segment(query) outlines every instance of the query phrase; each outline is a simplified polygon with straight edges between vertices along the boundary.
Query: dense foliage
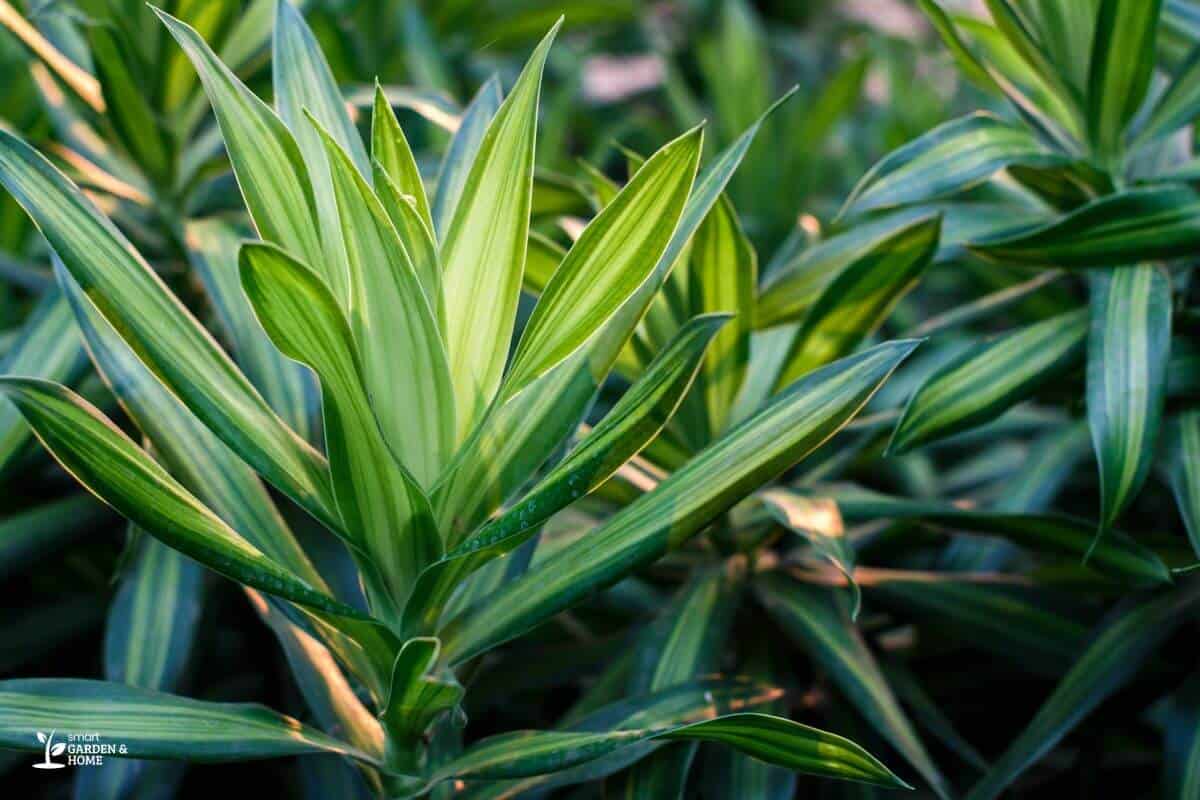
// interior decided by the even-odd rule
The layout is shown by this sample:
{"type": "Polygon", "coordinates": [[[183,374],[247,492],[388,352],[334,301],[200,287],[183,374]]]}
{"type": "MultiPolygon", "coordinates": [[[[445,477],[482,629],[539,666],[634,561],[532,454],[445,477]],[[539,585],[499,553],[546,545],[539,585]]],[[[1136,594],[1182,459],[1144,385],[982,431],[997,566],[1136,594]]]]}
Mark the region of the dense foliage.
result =
{"type": "Polygon", "coordinates": [[[1200,241],[1193,121],[1200,115],[1200,6],[1186,0],[986,0],[977,4],[524,1],[433,3],[174,0],[157,7],[111,0],[0,3],[0,579],[0,771],[23,797],[185,798],[270,776],[285,797],[701,798],[1097,796],[1200,798],[1200,678],[1190,646],[1200,592],[1200,347],[1192,256],[1200,241]],[[81,734],[124,749],[100,765],[75,762],[81,734]]]}

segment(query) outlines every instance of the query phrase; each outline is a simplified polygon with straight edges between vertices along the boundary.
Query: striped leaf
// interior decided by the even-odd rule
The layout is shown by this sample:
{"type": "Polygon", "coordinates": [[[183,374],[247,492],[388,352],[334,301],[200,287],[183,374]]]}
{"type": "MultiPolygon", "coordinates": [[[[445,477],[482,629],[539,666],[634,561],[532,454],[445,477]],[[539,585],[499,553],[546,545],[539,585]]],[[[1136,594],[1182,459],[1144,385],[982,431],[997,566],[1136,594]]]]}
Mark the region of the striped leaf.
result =
{"type": "Polygon", "coordinates": [[[382,577],[382,586],[367,582],[371,599],[380,612],[394,620],[421,569],[441,555],[441,542],[431,520],[428,502],[418,484],[393,455],[384,440],[365,391],[362,371],[352,332],[331,291],[317,275],[273,245],[245,244],[240,255],[242,282],[246,295],[271,339],[286,356],[310,365],[321,380],[324,402],[326,443],[338,506],[352,545],[367,557],[359,562],[374,567],[382,577]]]}
{"type": "Polygon", "coordinates": [[[1167,447],[1166,468],[1170,485],[1175,496],[1178,509],[1183,520],[1194,552],[1200,557],[1200,411],[1190,410],[1171,420],[1168,426],[1165,440],[1167,447]]]}
{"type": "Polygon", "coordinates": [[[794,340],[777,383],[777,388],[782,388],[812,370],[850,353],[869,335],[881,326],[897,303],[913,288],[932,259],[940,237],[941,217],[935,216],[921,219],[879,242],[878,246],[866,252],[832,276],[808,311],[794,340]]]}
{"type": "MultiPolygon", "coordinates": [[[[104,643],[104,672],[106,679],[133,686],[164,691],[176,689],[187,664],[201,609],[202,572],[195,562],[149,537],[142,537],[139,542],[134,562],[123,576],[120,587],[109,611],[104,643]]],[[[135,528],[130,535],[138,535],[135,528]]]]}
{"type": "Polygon", "coordinates": [[[992,768],[968,793],[967,800],[990,800],[1000,795],[1015,779],[1049,752],[1102,702],[1129,682],[1138,672],[1141,666],[1193,611],[1200,596],[1200,581],[1192,583],[1143,599],[1115,616],[1098,630],[1092,642],[1080,656],[1029,724],[994,763],[992,768]]]}
{"type": "MultiPolygon", "coordinates": [[[[178,480],[232,528],[271,559],[320,591],[328,591],[326,583],[289,529],[272,498],[253,471],[204,427],[169,390],[160,384],[59,265],[55,272],[69,299],[92,358],[124,409],[152,444],[156,455],[178,480]]],[[[377,692],[390,667],[395,645],[376,623],[367,623],[320,614],[313,621],[319,628],[323,640],[352,672],[377,692]]]]}
{"type": "Polygon", "coordinates": [[[1172,77],[1169,87],[1157,101],[1150,116],[1144,126],[1138,133],[1138,141],[1149,142],[1169,135],[1185,125],[1190,124],[1200,113],[1200,47],[1196,47],[1191,52],[1172,77]]]}
{"type": "Polygon", "coordinates": [[[1103,157],[1110,159],[1120,154],[1123,134],[1145,99],[1156,64],[1156,38],[1163,0],[1100,0],[1089,67],[1086,110],[1088,135],[1093,148],[1103,157]]]}
{"type": "Polygon", "coordinates": [[[1085,312],[1078,311],[1061,315],[973,346],[928,377],[909,400],[889,442],[888,453],[897,455],[988,422],[1032,395],[1041,386],[1082,362],[1088,323],[1085,312]]]}
{"type": "Polygon", "coordinates": [[[760,330],[803,320],[806,313],[831,279],[856,261],[880,250],[883,242],[930,215],[929,209],[913,208],[863,221],[816,243],[768,274],[757,301],[755,327],[760,330]]]}
{"type": "Polygon", "coordinates": [[[815,660],[857,709],[888,742],[904,755],[940,797],[949,797],[952,793],[894,696],[874,658],[835,594],[824,588],[802,584],[778,574],[766,574],[756,581],[757,594],[770,613],[790,635],[799,640],[815,660]]]}
{"type": "Polygon", "coordinates": [[[294,250],[282,242],[276,242],[318,267],[344,308],[350,308],[352,288],[348,276],[341,220],[330,173],[331,167],[326,146],[306,116],[313,118],[350,158],[356,171],[370,180],[370,169],[365,149],[315,37],[297,7],[289,0],[277,0],[272,48],[272,74],[275,105],[279,115],[292,134],[307,168],[316,216],[316,221],[324,256],[318,264],[308,252],[294,250]]]}
{"type": "Polygon", "coordinates": [[[881,518],[918,520],[943,529],[1005,538],[1030,549],[1080,560],[1094,546],[1088,565],[1109,576],[1139,586],[1149,586],[1170,582],[1170,572],[1155,553],[1124,534],[1114,531],[1097,544],[1094,524],[1075,517],[1056,514],[1041,515],[964,510],[947,503],[906,500],[867,490],[853,488],[845,490],[836,489],[828,494],[835,499],[844,518],[849,521],[858,522],[881,518]]]}
{"type": "Polygon", "coordinates": [[[1171,334],[1171,285],[1164,269],[1150,265],[1122,267],[1091,277],[1091,325],[1088,338],[1087,401],[1088,420],[1099,469],[1101,492],[1100,530],[1108,529],[1136,496],[1149,473],[1156,447],[1166,394],[1166,369],[1169,358],[1171,334]]]}
{"type": "Polygon", "coordinates": [[[539,525],[576,500],[595,489],[657,436],[689,389],[709,343],[728,318],[719,314],[696,318],[683,329],[673,343],[663,351],[588,435],[520,500],[498,518],[488,523],[423,572],[405,613],[406,629],[411,632],[432,630],[449,596],[465,577],[489,561],[514,549],[528,539],[539,525]]]}
{"type": "Polygon", "coordinates": [[[128,757],[178,759],[206,762],[234,761],[309,754],[330,753],[346,756],[368,765],[380,766],[376,759],[291,718],[257,704],[207,702],[106,681],[71,679],[23,679],[0,681],[0,743],[9,748],[41,752],[43,747],[33,732],[56,729],[62,737],[102,732],[104,743],[126,746],[128,757]]]}
{"type": "Polygon", "coordinates": [[[409,143],[381,86],[376,82],[372,116],[371,139],[371,158],[388,176],[402,194],[412,196],[420,222],[432,232],[434,226],[423,180],[409,143]]]}
{"type": "Polygon", "coordinates": [[[1131,189],[1098,199],[1051,222],[1012,234],[978,239],[967,246],[983,258],[1003,263],[1078,268],[1102,267],[1189,256],[1200,246],[1200,198],[1192,188],[1178,184],[1164,184],[1150,187],[1131,189]]]}
{"type": "Polygon", "coordinates": [[[334,528],[338,526],[327,466],[322,455],[287,428],[202,326],[169,290],[117,229],[66,178],[24,142],[0,130],[0,180],[23,205],[72,276],[148,367],[221,439],[265,477],[319,519],[334,528]]]}
{"type": "Polygon", "coordinates": [[[282,356],[266,336],[241,290],[237,259],[242,238],[233,227],[216,219],[189,222],[185,228],[190,263],[202,281],[226,336],[232,347],[232,355],[271,407],[295,431],[311,442],[317,434],[315,428],[319,420],[319,396],[312,376],[307,368],[282,356]]]}
{"type": "Polygon", "coordinates": [[[755,713],[727,715],[662,730],[620,730],[607,732],[525,731],[499,735],[480,741],[454,760],[440,767],[433,779],[496,780],[520,778],[576,766],[646,741],[706,741],[724,744],[760,759],[805,773],[898,788],[907,786],[880,762],[856,744],[842,737],[779,717],[755,713]]]}
{"type": "Polygon", "coordinates": [[[503,98],[499,80],[496,76],[492,76],[482,84],[475,96],[463,112],[458,126],[440,165],[431,212],[434,227],[439,243],[444,243],[468,177],[474,164],[486,131],[501,105],[503,98]]]}
{"type": "Polygon", "coordinates": [[[156,457],[176,479],[256,548],[318,589],[325,584],[277,510],[271,496],[251,469],[214,436],[167,388],[160,384],[67,272],[56,262],[56,276],[69,302],[94,364],[125,412],[145,436],[156,457]]]}
{"type": "MultiPolygon", "coordinates": [[[[563,728],[571,732],[600,734],[622,730],[660,730],[750,709],[760,708],[779,699],[782,691],[770,684],[743,679],[714,679],[710,678],[678,685],[650,694],[639,695],[604,705],[579,717],[563,728]]],[[[518,780],[486,784],[466,795],[473,800],[513,798],[534,790],[546,791],[553,788],[598,780],[615,773],[652,753],[657,746],[654,742],[642,741],[570,769],[518,780]]]]}
{"type": "Polygon", "coordinates": [[[650,158],[614,199],[586,227],[551,278],[525,328],[506,379],[503,397],[511,397],[581,347],[651,275],[672,237],[685,206],[695,176],[703,139],[701,129],[694,129],[668,144],[650,158]]]}
{"type": "MultiPolygon", "coordinates": [[[[48,291],[21,327],[17,338],[0,359],[0,374],[26,375],[68,384],[75,383],[87,366],[87,356],[75,326],[70,308],[65,300],[58,292],[48,291]]],[[[32,438],[32,433],[16,407],[6,401],[0,401],[0,474],[7,473],[23,454],[32,438]]]]}
{"type": "Polygon", "coordinates": [[[938,199],[957,194],[989,179],[1000,170],[1014,163],[1035,160],[1046,153],[1037,139],[1024,128],[1015,126],[984,111],[944,123],[890,153],[867,172],[846,200],[838,217],[849,217],[874,211],[938,199]]]}
{"type": "MultiPolygon", "coordinates": [[[[326,265],[321,238],[321,224],[310,181],[310,175],[296,141],[285,123],[224,65],[193,28],[163,11],[154,9],[195,67],[213,109],[247,208],[261,237],[277,244],[311,262],[326,265]]],[[[340,285],[335,263],[324,266],[330,285],[340,285]]]]}
{"type": "Polygon", "coordinates": [[[533,53],[513,89],[488,126],[465,182],[442,242],[441,257],[446,308],[446,343],[456,401],[458,442],[463,440],[491,401],[500,383],[516,313],[530,220],[535,136],[542,70],[560,22],[555,24],[533,53]]]}
{"type": "Polygon", "coordinates": [[[708,439],[726,430],[731,411],[750,359],[750,336],[753,328],[758,277],[757,253],[743,229],[731,202],[724,196],[715,206],[697,231],[691,254],[689,284],[693,290],[693,309],[703,313],[726,312],[735,314],[734,319],[717,336],[705,359],[697,384],[698,399],[703,402],[708,439]]]}
{"type": "Polygon", "coordinates": [[[348,268],[348,302],[346,314],[360,361],[363,384],[386,441],[403,464],[423,486],[431,485],[453,449],[455,400],[447,358],[437,322],[412,261],[386,211],[350,159],[314,118],[309,118],[323,142],[340,220],[348,268]]]}
{"type": "Polygon", "coordinates": [[[375,161],[373,165],[376,195],[396,230],[423,288],[429,306],[440,327],[444,325],[445,316],[444,299],[441,287],[441,269],[436,240],[432,230],[421,218],[420,211],[413,197],[402,192],[380,163],[375,161]]]}
{"type": "MultiPolygon", "coordinates": [[[[689,682],[718,669],[740,593],[740,576],[731,576],[718,569],[699,573],[683,587],[674,601],[664,607],[657,617],[639,634],[630,681],[626,691],[633,695],[659,691],[689,682]]],[[[635,764],[624,776],[620,791],[622,797],[681,797],[698,745],[693,742],[686,742],[660,749],[635,764]]]]}
{"type": "Polygon", "coordinates": [[[39,379],[0,377],[0,391],[16,404],[40,440],[62,465],[83,485],[131,521],[161,541],[231,579],[318,610],[349,617],[362,617],[358,612],[314,588],[272,560],[231,529],[90,404],[65,388],[39,379]]]}
{"type": "MultiPolygon", "coordinates": [[[[203,573],[198,563],[131,528],[130,535],[138,537],[138,550],[133,565],[123,574],[120,587],[109,611],[104,640],[105,679],[119,683],[161,691],[175,691],[190,657],[201,609],[203,573]]],[[[166,762],[148,762],[123,758],[109,760],[99,768],[81,771],[76,777],[75,792],[77,797],[104,799],[130,796],[136,789],[165,781],[162,770],[181,771],[183,765],[166,762]]]]}
{"type": "MultiPolygon", "coordinates": [[[[432,638],[415,638],[407,641],[397,655],[393,669],[387,697],[382,707],[380,716],[388,731],[393,763],[399,762],[409,756],[408,749],[415,749],[431,724],[439,716],[457,707],[464,694],[463,687],[453,680],[437,677],[431,674],[438,661],[439,641],[432,638]]],[[[403,764],[407,771],[416,772],[419,767],[414,757],[408,764],[403,764]]]]}
{"type": "Polygon", "coordinates": [[[719,439],[650,492],[623,509],[588,536],[535,565],[525,575],[494,594],[486,608],[451,621],[441,634],[448,662],[456,663],[514,637],[593,592],[680,545],[750,492],[805,457],[851,420],[916,345],[910,340],[883,344],[814,372],[794,384],[760,412],[719,439]]]}

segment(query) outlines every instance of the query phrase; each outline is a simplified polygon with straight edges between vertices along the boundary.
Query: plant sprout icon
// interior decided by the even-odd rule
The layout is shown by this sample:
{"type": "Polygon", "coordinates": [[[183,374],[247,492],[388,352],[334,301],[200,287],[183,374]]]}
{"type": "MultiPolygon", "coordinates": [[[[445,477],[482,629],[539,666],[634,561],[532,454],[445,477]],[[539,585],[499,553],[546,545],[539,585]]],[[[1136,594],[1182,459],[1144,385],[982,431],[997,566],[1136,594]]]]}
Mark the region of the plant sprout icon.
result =
{"type": "Polygon", "coordinates": [[[61,755],[66,747],[66,743],[53,744],[53,737],[56,730],[52,730],[48,736],[40,731],[36,732],[37,739],[45,745],[44,756],[43,762],[36,763],[32,766],[39,769],[60,769],[67,765],[51,761],[51,757],[61,755]]]}

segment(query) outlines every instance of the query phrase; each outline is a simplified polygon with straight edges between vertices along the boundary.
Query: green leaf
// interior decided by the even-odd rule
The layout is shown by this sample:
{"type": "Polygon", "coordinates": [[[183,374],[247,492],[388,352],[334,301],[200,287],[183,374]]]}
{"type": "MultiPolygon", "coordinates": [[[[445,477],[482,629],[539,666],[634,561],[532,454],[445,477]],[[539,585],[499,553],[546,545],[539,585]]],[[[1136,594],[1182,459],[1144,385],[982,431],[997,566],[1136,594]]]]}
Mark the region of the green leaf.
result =
{"type": "Polygon", "coordinates": [[[0,129],[0,180],[27,210],[75,280],[148,367],[220,438],[259,472],[317,518],[334,528],[338,526],[325,458],[283,424],[240,371],[109,220],[105,219],[63,175],[25,143],[0,129]]]}
{"type": "Polygon", "coordinates": [[[1050,508],[1054,499],[1071,477],[1076,467],[1086,456],[1090,450],[1089,434],[1085,422],[1077,421],[1063,427],[1051,430],[1033,442],[1020,472],[1006,483],[1002,494],[991,507],[996,511],[1033,513],[1044,512],[1050,508]]]}
{"type": "Polygon", "coordinates": [[[243,238],[229,225],[217,219],[190,221],[185,228],[189,260],[202,281],[219,320],[232,346],[232,352],[239,365],[270,405],[291,428],[310,442],[315,440],[319,419],[319,397],[312,374],[306,367],[282,356],[267,337],[242,292],[238,270],[238,252],[243,238]]]}
{"type": "Polygon", "coordinates": [[[1168,479],[1194,552],[1200,557],[1200,410],[1190,410],[1169,421],[1166,437],[1167,453],[1165,463],[1168,479]]]}
{"type": "Polygon", "coordinates": [[[324,589],[324,583],[279,513],[270,495],[255,473],[211,433],[167,388],[160,384],[57,260],[54,268],[97,369],[124,410],[147,439],[157,458],[184,486],[262,552],[315,587],[324,589]]]}
{"type": "MultiPolygon", "coordinates": [[[[353,682],[329,659],[331,650],[346,663],[353,663],[344,656],[356,646],[342,647],[334,640],[327,649],[321,641],[331,642],[326,630],[320,629],[322,640],[316,638],[280,604],[250,589],[246,594],[254,609],[278,640],[297,688],[317,723],[324,729],[335,730],[348,742],[373,755],[382,755],[385,749],[383,728],[364,702],[362,687],[369,689],[370,698],[377,702],[386,696],[392,659],[400,647],[393,641],[389,641],[386,656],[375,657],[374,652],[367,652],[371,662],[367,670],[355,669],[354,674],[362,679],[362,684],[353,682]]],[[[368,646],[374,650],[374,643],[368,646]]]]}
{"type": "MultiPolygon", "coordinates": [[[[293,249],[285,242],[275,242],[303,259],[321,272],[343,308],[351,309],[353,288],[347,274],[347,257],[341,230],[351,223],[341,221],[331,176],[327,148],[317,130],[327,133],[349,157],[357,173],[370,179],[370,167],[362,141],[347,111],[346,105],[318,43],[300,11],[290,0],[277,0],[272,48],[272,74],[276,109],[293,136],[307,169],[324,257],[317,261],[310,253],[293,249]],[[317,120],[318,126],[311,125],[306,117],[317,120]]],[[[275,241],[264,234],[263,239],[275,241]]]]}
{"type": "Polygon", "coordinates": [[[173,759],[206,762],[234,761],[331,752],[379,767],[379,760],[284,715],[257,704],[207,702],[106,681],[71,679],[21,679],[0,682],[0,743],[9,748],[40,752],[44,748],[32,732],[56,730],[63,736],[103,731],[104,742],[126,746],[128,757],[173,759]]]}
{"type": "Polygon", "coordinates": [[[1044,3],[1037,0],[1020,0],[1020,9],[1029,21],[1043,47],[1058,69],[1065,73],[1070,85],[1082,92],[1086,89],[1087,75],[1093,44],[1093,34],[1097,21],[1097,13],[1101,0],[1062,0],[1052,3],[1044,3]]]}
{"type": "Polygon", "coordinates": [[[457,758],[439,768],[433,779],[512,779],[570,768],[647,740],[709,741],[724,744],[762,760],[805,773],[898,788],[907,786],[880,762],[856,744],[842,737],[776,716],[754,713],[728,715],[661,730],[621,730],[599,733],[563,731],[522,731],[490,737],[474,745],[457,758]]]}
{"type": "Polygon", "coordinates": [[[1074,112],[1080,104],[1077,90],[1070,84],[1050,60],[1042,43],[1038,41],[1009,0],[985,0],[996,28],[1003,34],[1008,43],[1019,55],[1045,85],[1052,96],[1065,107],[1074,112]]]}
{"type": "Polygon", "coordinates": [[[362,618],[360,613],[317,590],[269,558],[224,523],[92,406],[64,387],[34,378],[2,377],[0,389],[18,407],[43,444],[78,481],[128,519],[161,541],[233,580],[316,609],[338,615],[362,618]]]}
{"type": "Polygon", "coordinates": [[[923,445],[988,422],[1027,398],[1043,384],[1060,376],[1082,360],[1088,325],[1086,312],[1076,310],[975,345],[929,376],[911,397],[893,434],[887,451],[894,455],[909,452],[923,445]]]}
{"type": "MultiPolygon", "coordinates": [[[[432,722],[439,716],[456,707],[462,699],[465,690],[456,681],[437,678],[429,674],[438,662],[439,642],[433,638],[415,638],[407,641],[398,654],[393,668],[388,695],[380,714],[390,736],[394,737],[390,744],[401,748],[412,747],[426,732],[432,722]]],[[[417,766],[414,762],[405,766],[415,770],[417,766]]]]}
{"type": "Polygon", "coordinates": [[[839,213],[840,218],[952,196],[986,181],[999,171],[1013,163],[1035,160],[1048,153],[1026,129],[1012,125],[986,112],[978,112],[941,124],[922,136],[893,151],[870,169],[853,190],[839,213]]]}
{"type": "MultiPolygon", "coordinates": [[[[87,364],[87,356],[75,326],[69,305],[59,292],[49,290],[24,323],[10,349],[0,357],[0,374],[14,374],[38,377],[65,383],[72,383],[80,377],[87,364]]],[[[26,447],[32,439],[32,433],[16,407],[6,401],[0,400],[0,474],[7,472],[26,451],[26,447]]]]}
{"type": "Polygon", "coordinates": [[[1056,514],[1043,515],[963,510],[947,503],[906,500],[867,490],[853,488],[830,492],[845,519],[854,522],[873,520],[883,517],[894,519],[913,519],[948,530],[1003,537],[1027,548],[1080,560],[1095,543],[1088,565],[1109,576],[1141,587],[1170,582],[1170,572],[1155,553],[1124,534],[1114,531],[1097,544],[1094,524],[1075,517],[1056,514]]]}
{"type": "MultiPolygon", "coordinates": [[[[625,691],[631,694],[660,691],[718,671],[740,595],[742,576],[719,569],[698,571],[682,588],[674,600],[662,608],[656,617],[638,634],[630,677],[625,691]]],[[[697,748],[696,742],[687,742],[660,749],[638,762],[623,777],[619,794],[624,797],[681,797],[697,748]]]]}
{"type": "Polygon", "coordinates": [[[760,485],[797,463],[850,421],[917,344],[908,340],[883,344],[819,370],[792,385],[763,410],[715,442],[651,491],[626,507],[586,537],[538,563],[523,576],[495,593],[485,609],[450,622],[441,635],[448,662],[456,663],[514,637],[593,592],[680,545],[760,485]]]}
{"type": "Polygon", "coordinates": [[[1024,265],[1049,265],[1068,268],[1093,268],[1189,256],[1200,246],[1200,197],[1189,187],[1179,184],[1132,189],[1099,199],[1043,225],[1008,235],[997,235],[967,243],[970,250],[991,261],[1024,265]]]}
{"type": "Polygon", "coordinates": [[[327,264],[321,238],[322,228],[307,169],[296,141],[284,122],[225,66],[193,28],[156,8],[156,13],[193,63],[214,110],[226,148],[248,210],[261,237],[283,247],[309,262],[322,265],[331,286],[345,285],[338,274],[339,263],[327,264]]]}
{"type": "Polygon", "coordinates": [[[407,139],[381,86],[376,83],[373,107],[371,134],[371,158],[389,177],[402,194],[412,197],[420,220],[431,231],[435,229],[422,177],[407,139]]]}
{"type": "MultiPolygon", "coordinates": [[[[305,113],[314,117],[340,147],[348,154],[359,173],[365,177],[370,175],[370,162],[361,138],[347,110],[347,106],[318,42],[299,9],[289,0],[276,0],[274,32],[272,46],[272,72],[275,101],[280,116],[300,142],[304,137],[300,130],[306,126],[305,113]]],[[[306,157],[322,150],[319,141],[311,139],[311,150],[301,142],[306,157]]]]}
{"type": "Polygon", "coordinates": [[[243,287],[267,333],[284,354],[311,366],[321,380],[324,402],[326,442],[339,510],[352,544],[367,557],[358,563],[378,569],[384,585],[367,586],[372,602],[389,618],[396,616],[421,569],[441,555],[441,543],[431,518],[428,503],[418,484],[392,454],[384,440],[367,397],[351,330],[329,288],[311,271],[271,244],[244,244],[240,256],[243,287]]]}
{"type": "Polygon", "coordinates": [[[1122,138],[1127,126],[1141,106],[1149,88],[1156,64],[1156,37],[1163,0],[1101,0],[1091,53],[1087,92],[1087,123],[1089,139],[1094,149],[1105,158],[1112,159],[1121,154],[1122,138]]]}
{"type": "Polygon", "coordinates": [[[420,217],[420,212],[413,197],[402,192],[377,160],[373,165],[376,196],[390,219],[420,281],[429,306],[439,325],[439,331],[444,325],[445,315],[444,300],[441,287],[441,269],[436,240],[432,231],[420,217]]]}
{"type": "Polygon", "coordinates": [[[347,316],[360,362],[363,384],[387,444],[422,486],[431,486],[453,449],[455,400],[445,351],[435,317],[409,255],[379,200],[343,150],[318,126],[331,174],[349,271],[347,316]]]}
{"type": "MultiPolygon", "coordinates": [[[[779,699],[782,691],[769,684],[743,679],[714,679],[710,678],[674,686],[661,691],[629,698],[600,707],[565,728],[574,732],[606,733],[623,730],[659,730],[749,709],[759,708],[779,699]]],[[[652,742],[640,742],[574,768],[517,781],[484,784],[479,791],[470,793],[471,800],[494,799],[516,796],[536,789],[546,791],[552,788],[599,780],[615,773],[650,754],[657,746],[652,742]]]]}
{"type": "Polygon", "coordinates": [[[880,249],[887,240],[922,220],[928,221],[930,213],[928,209],[914,208],[857,223],[844,231],[818,242],[769,274],[765,280],[757,302],[755,328],[762,330],[792,322],[799,322],[835,275],[843,271],[851,264],[880,249]]]}
{"type": "Polygon", "coordinates": [[[726,196],[721,198],[697,231],[691,254],[689,284],[692,290],[694,308],[704,313],[727,312],[735,314],[733,321],[718,334],[706,356],[697,383],[697,392],[704,405],[708,439],[726,430],[730,414],[750,360],[750,336],[753,329],[758,276],[756,251],[743,230],[732,204],[726,196]]]}
{"type": "Polygon", "coordinates": [[[530,218],[537,112],[542,71],[559,22],[538,45],[513,89],[491,121],[468,174],[441,247],[446,314],[446,343],[456,401],[458,442],[463,441],[491,401],[500,384],[516,314],[530,218]]]}
{"type": "Polygon", "coordinates": [[[423,572],[405,613],[405,628],[411,632],[432,631],[451,594],[465,577],[492,559],[509,552],[527,540],[542,522],[599,486],[658,435],[690,387],[709,342],[729,317],[709,315],[693,319],[635,382],[590,433],[506,513],[488,523],[423,572]]]}
{"type": "Polygon", "coordinates": [[[1084,651],[1029,724],[967,796],[967,800],[989,800],[996,797],[1029,767],[1040,760],[1101,703],[1136,676],[1142,664],[1193,612],[1200,595],[1200,581],[1191,583],[1144,599],[1117,615],[1101,628],[1088,648],[1084,651]]]}
{"type": "Polygon", "coordinates": [[[809,653],[877,732],[901,753],[924,778],[940,797],[950,797],[950,787],[933,763],[920,739],[895,698],[873,656],[846,613],[836,594],[825,588],[803,584],[775,573],[760,576],[755,585],[759,598],[785,631],[803,643],[809,653]]]}
{"type": "Polygon", "coordinates": [[[670,143],[653,155],[614,199],[589,223],[545,288],[523,334],[505,384],[504,397],[511,397],[583,345],[651,275],[672,237],[682,213],[694,179],[702,143],[701,129],[694,129],[670,143]]]}
{"type": "Polygon", "coordinates": [[[881,241],[878,246],[860,256],[831,278],[807,313],[793,342],[776,386],[782,388],[812,370],[850,353],[870,334],[880,326],[903,296],[914,287],[933,257],[937,247],[941,228],[941,217],[924,217],[881,241]]]}
{"type": "Polygon", "coordinates": [[[1191,123],[1200,113],[1200,44],[1191,51],[1172,77],[1168,88],[1157,101],[1149,117],[1137,136],[1137,142],[1147,143],[1166,137],[1180,128],[1191,123]]]}
{"type": "Polygon", "coordinates": [[[439,243],[444,243],[468,176],[475,162],[482,141],[491,122],[501,105],[503,98],[499,80],[496,76],[492,76],[482,84],[475,96],[465,110],[440,166],[431,213],[439,243]]]}
{"type": "Polygon", "coordinates": [[[631,674],[626,691],[636,695],[668,689],[719,671],[722,653],[738,602],[743,577],[720,569],[709,569],[698,572],[680,590],[676,598],[661,611],[639,634],[631,674]]]}
{"type": "Polygon", "coordinates": [[[1088,421],[1099,468],[1102,501],[1100,519],[1101,532],[1110,527],[1138,493],[1148,475],[1156,446],[1165,401],[1166,369],[1169,358],[1171,334],[1171,281],[1163,268],[1150,265],[1120,267],[1091,277],[1091,324],[1088,341],[1087,394],[1088,421]]]}
{"type": "Polygon", "coordinates": [[[102,24],[89,26],[86,31],[95,69],[106,104],[105,115],[139,168],[162,185],[169,185],[174,167],[173,157],[168,141],[157,121],[155,112],[150,106],[144,90],[130,69],[138,69],[138,61],[128,52],[129,48],[115,28],[102,24]]]}
{"type": "Polygon", "coordinates": [[[187,665],[201,610],[202,571],[194,561],[151,538],[145,537],[140,540],[134,562],[122,578],[120,587],[109,610],[104,642],[104,674],[107,679],[137,687],[168,691],[176,688],[187,665]]]}

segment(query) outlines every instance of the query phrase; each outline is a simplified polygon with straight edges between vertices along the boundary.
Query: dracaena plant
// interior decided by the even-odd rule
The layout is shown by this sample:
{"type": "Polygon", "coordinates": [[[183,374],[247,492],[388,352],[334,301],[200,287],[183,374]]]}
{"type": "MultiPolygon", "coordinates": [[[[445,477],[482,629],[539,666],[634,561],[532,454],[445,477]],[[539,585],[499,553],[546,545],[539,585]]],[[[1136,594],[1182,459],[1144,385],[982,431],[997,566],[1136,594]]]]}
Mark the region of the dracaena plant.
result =
{"type": "Polygon", "coordinates": [[[119,230],[45,157],[12,133],[0,132],[0,180],[36,223],[54,255],[55,276],[93,361],[146,446],[140,445],[89,402],[59,383],[9,374],[0,385],[44,445],[79,482],[168,549],[240,583],[281,642],[319,728],[258,706],[211,703],[118,681],[27,679],[0,682],[0,742],[30,749],[30,732],[65,722],[124,743],[130,757],[205,761],[335,752],[358,764],[382,796],[418,796],[449,780],[485,793],[491,783],[559,771],[573,781],[600,759],[634,760],[673,741],[716,741],[787,769],[887,786],[903,785],[880,761],[852,741],[760,710],[781,696],[772,682],[735,676],[644,687],[558,729],[501,734],[461,747],[462,673],[483,655],[687,542],[760,485],[802,459],[848,423],[915,346],[912,341],[888,342],[835,361],[849,346],[823,351],[820,368],[780,376],[770,397],[752,406],[737,425],[717,426],[659,484],[579,539],[545,552],[525,546],[549,517],[595,489],[651,442],[674,414],[729,315],[691,315],[645,353],[632,383],[605,415],[548,471],[541,466],[570,438],[685,250],[730,222],[721,194],[757,132],[761,119],[701,169],[702,129],[687,132],[654,153],[590,223],[551,274],[509,357],[527,249],[539,86],[554,31],[546,36],[502,101],[492,83],[466,111],[430,197],[407,140],[381,92],[364,143],[299,12],[280,2],[274,29],[274,110],[239,81],[192,27],[159,10],[161,21],[200,75],[259,241],[241,243],[213,224],[190,230],[241,366],[206,331],[119,230]],[[301,547],[266,484],[342,540],[358,586],[333,588],[327,565],[301,547]],[[320,429],[308,422],[305,370],[319,387],[320,429]],[[496,560],[520,548],[536,558],[496,560]]]}

